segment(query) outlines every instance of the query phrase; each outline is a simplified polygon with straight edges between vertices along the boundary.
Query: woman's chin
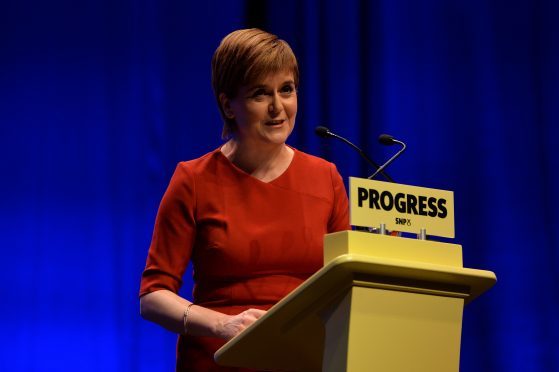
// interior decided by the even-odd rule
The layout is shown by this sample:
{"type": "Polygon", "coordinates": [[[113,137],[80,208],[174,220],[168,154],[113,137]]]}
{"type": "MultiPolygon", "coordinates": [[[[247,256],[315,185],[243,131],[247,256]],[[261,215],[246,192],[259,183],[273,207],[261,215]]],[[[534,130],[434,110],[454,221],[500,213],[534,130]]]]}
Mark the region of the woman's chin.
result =
{"type": "Polygon", "coordinates": [[[273,133],[275,134],[270,134],[266,136],[266,140],[268,143],[280,145],[285,143],[290,135],[283,133],[273,133]]]}

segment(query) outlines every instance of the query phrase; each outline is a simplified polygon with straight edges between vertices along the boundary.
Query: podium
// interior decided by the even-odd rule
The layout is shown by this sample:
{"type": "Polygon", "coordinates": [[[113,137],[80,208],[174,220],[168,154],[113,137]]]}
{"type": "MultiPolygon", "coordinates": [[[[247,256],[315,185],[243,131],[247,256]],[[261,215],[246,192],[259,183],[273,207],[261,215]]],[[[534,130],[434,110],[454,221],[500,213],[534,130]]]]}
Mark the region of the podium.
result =
{"type": "Polygon", "coordinates": [[[496,281],[495,273],[462,267],[462,249],[460,245],[351,231],[325,235],[325,266],[274,306],[260,319],[217,351],[214,357],[219,365],[244,367],[263,370],[298,371],[458,371],[459,365],[462,316],[464,306],[490,288],[496,281]]]}

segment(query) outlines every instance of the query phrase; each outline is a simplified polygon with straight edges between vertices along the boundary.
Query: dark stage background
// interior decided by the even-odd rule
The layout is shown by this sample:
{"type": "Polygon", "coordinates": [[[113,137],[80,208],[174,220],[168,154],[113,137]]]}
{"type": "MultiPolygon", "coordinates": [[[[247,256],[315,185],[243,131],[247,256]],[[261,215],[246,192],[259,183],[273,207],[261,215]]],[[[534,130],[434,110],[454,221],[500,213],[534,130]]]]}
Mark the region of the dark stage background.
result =
{"type": "MultiPolygon", "coordinates": [[[[552,0],[497,1],[474,0],[376,1],[106,1],[6,1],[0,4],[1,239],[2,265],[0,272],[0,371],[169,371],[174,369],[175,336],[140,318],[137,294],[157,206],[177,162],[199,156],[219,146],[221,124],[210,86],[210,57],[222,37],[234,29],[259,25],[289,41],[301,61],[300,111],[291,145],[335,162],[343,176],[365,176],[371,172],[357,155],[341,144],[317,139],[312,132],[315,125],[326,125],[364,148],[380,163],[392,153],[376,143],[376,137],[385,131],[407,141],[410,150],[389,169],[398,182],[455,191],[457,243],[463,244],[465,266],[495,271],[499,279],[495,288],[465,309],[461,371],[559,371],[559,243],[559,158],[556,154],[559,142],[559,3],[552,0]]],[[[190,296],[189,277],[182,294],[190,296]]]]}

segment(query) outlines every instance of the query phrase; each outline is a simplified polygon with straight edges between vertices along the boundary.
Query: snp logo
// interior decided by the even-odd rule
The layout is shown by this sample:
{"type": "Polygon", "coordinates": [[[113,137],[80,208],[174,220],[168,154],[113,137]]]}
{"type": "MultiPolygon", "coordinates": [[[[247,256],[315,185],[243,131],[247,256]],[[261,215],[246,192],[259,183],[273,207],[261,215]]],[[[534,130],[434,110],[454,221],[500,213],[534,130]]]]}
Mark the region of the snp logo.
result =
{"type": "Polygon", "coordinates": [[[411,226],[411,220],[406,218],[400,218],[396,217],[395,220],[396,225],[400,225],[411,226]]]}

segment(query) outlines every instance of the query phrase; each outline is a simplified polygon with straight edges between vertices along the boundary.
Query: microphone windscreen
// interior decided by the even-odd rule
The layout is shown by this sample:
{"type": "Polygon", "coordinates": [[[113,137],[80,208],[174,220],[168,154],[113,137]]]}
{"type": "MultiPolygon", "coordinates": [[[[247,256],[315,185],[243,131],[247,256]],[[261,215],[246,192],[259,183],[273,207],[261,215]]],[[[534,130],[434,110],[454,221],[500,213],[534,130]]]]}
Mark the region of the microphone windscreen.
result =
{"type": "Polygon", "coordinates": [[[330,133],[329,129],[323,126],[317,126],[315,129],[315,131],[316,135],[317,135],[324,138],[328,137],[330,134],[330,133]]]}
{"type": "Polygon", "coordinates": [[[390,145],[394,144],[394,141],[392,136],[387,134],[381,134],[378,139],[381,144],[386,145],[390,145]]]}

